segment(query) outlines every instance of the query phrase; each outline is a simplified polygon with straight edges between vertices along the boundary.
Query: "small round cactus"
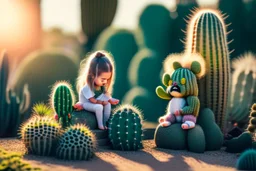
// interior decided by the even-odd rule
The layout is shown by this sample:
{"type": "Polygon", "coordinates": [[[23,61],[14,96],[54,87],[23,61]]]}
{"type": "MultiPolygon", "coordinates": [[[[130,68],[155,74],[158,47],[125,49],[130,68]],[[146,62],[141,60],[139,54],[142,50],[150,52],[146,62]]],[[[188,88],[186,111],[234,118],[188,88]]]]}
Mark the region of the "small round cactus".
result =
{"type": "Polygon", "coordinates": [[[254,103],[251,108],[250,119],[249,124],[247,130],[251,133],[253,133],[251,134],[255,133],[256,127],[256,103],[254,103]]]}
{"type": "Polygon", "coordinates": [[[242,153],[237,162],[236,167],[239,170],[256,170],[256,150],[252,149],[250,149],[242,153]]]}
{"type": "Polygon", "coordinates": [[[51,155],[52,151],[54,150],[60,134],[61,132],[61,126],[52,118],[46,116],[42,117],[35,115],[24,124],[21,129],[21,136],[24,143],[29,153],[38,155],[47,156],[51,155]]]}
{"type": "Polygon", "coordinates": [[[61,159],[70,160],[88,160],[93,157],[96,147],[95,135],[84,125],[78,124],[77,124],[67,128],[67,129],[61,137],[58,145],[57,150],[56,156],[61,159]]]}
{"type": "Polygon", "coordinates": [[[115,111],[113,115],[110,120],[109,125],[109,136],[113,149],[118,150],[128,151],[133,150],[137,150],[142,148],[142,118],[141,112],[135,107],[130,105],[126,105],[118,107],[115,111]]]}

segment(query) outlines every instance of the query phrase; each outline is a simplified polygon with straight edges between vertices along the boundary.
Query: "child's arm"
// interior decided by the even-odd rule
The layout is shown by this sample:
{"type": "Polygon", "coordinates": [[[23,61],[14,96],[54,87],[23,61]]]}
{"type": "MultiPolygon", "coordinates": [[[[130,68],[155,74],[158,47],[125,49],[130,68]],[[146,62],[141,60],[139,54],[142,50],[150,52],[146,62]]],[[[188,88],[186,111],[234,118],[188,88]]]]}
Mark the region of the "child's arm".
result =
{"type": "Polygon", "coordinates": [[[89,100],[91,103],[98,104],[102,104],[103,106],[104,101],[98,100],[93,97],[89,98],[89,100]]]}

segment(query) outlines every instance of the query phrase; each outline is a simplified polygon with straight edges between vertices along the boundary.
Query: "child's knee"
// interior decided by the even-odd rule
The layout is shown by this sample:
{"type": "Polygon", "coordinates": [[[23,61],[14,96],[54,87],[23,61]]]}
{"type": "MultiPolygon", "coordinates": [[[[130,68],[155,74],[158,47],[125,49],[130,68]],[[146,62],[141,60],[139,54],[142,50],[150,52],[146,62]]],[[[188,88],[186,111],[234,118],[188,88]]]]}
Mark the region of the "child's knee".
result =
{"type": "Polygon", "coordinates": [[[95,108],[95,112],[96,111],[102,112],[103,110],[103,105],[99,104],[96,104],[94,108],[95,108]]]}

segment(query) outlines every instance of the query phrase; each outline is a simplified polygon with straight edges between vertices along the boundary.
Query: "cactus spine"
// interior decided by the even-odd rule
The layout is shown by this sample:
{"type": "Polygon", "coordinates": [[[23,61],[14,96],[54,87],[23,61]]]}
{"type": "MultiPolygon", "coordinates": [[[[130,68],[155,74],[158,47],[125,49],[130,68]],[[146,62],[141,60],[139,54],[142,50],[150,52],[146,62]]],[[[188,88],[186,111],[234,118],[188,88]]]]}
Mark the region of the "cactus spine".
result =
{"type": "Polygon", "coordinates": [[[56,154],[58,158],[69,160],[88,160],[93,157],[96,147],[95,140],[95,136],[86,126],[77,124],[68,128],[65,132],[61,137],[57,148],[57,152],[56,154]]]}
{"type": "Polygon", "coordinates": [[[15,136],[17,132],[20,122],[21,118],[24,113],[28,108],[30,101],[30,96],[28,91],[28,87],[26,84],[23,89],[23,94],[21,100],[17,96],[13,90],[11,90],[7,83],[8,82],[9,68],[8,58],[5,52],[4,51],[0,57],[0,137],[11,136],[15,136]]]}
{"type": "Polygon", "coordinates": [[[249,124],[247,128],[248,131],[252,134],[254,134],[256,129],[256,103],[254,103],[251,108],[250,119],[249,124]]]}
{"type": "Polygon", "coordinates": [[[116,109],[113,115],[110,120],[109,127],[109,136],[112,146],[115,150],[122,150],[124,151],[137,150],[142,148],[142,118],[141,113],[139,110],[132,106],[128,105],[124,105],[116,109]]]}
{"type": "Polygon", "coordinates": [[[199,97],[202,107],[207,107],[213,110],[216,120],[216,122],[223,130],[224,126],[224,121],[226,113],[229,94],[230,74],[230,69],[229,54],[226,37],[226,31],[223,19],[222,18],[218,11],[210,10],[201,10],[195,13],[190,22],[188,28],[188,32],[186,49],[188,53],[199,53],[205,58],[206,62],[207,73],[205,77],[199,81],[199,97]]]}
{"type": "Polygon", "coordinates": [[[51,97],[51,102],[55,112],[58,116],[58,120],[60,124],[61,124],[63,128],[70,126],[71,122],[71,116],[72,108],[74,104],[75,100],[74,93],[73,93],[71,85],[68,83],[63,81],[56,83],[53,87],[53,89],[51,97]]]}

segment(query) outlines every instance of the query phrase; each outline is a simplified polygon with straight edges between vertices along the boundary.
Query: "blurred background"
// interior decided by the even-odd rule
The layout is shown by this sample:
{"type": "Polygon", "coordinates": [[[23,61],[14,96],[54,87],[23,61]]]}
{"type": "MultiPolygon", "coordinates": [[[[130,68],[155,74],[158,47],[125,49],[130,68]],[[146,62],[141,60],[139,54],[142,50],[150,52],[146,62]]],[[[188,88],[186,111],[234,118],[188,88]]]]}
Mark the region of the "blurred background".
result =
{"type": "MultiPolygon", "coordinates": [[[[116,65],[116,78],[113,97],[120,99],[122,103],[130,103],[136,105],[143,111],[145,119],[150,122],[157,122],[157,118],[165,113],[167,102],[158,98],[155,93],[155,88],[161,84],[162,68],[162,62],[169,53],[178,53],[184,51],[184,46],[186,27],[186,21],[189,21],[189,15],[198,8],[210,8],[220,10],[224,16],[227,27],[230,55],[230,61],[238,58],[247,52],[256,53],[256,0],[140,0],[42,0],[0,0],[0,51],[4,50],[9,60],[10,67],[8,81],[8,87],[15,90],[17,94],[21,94],[25,84],[27,83],[31,98],[30,106],[37,102],[47,102],[53,84],[59,80],[67,80],[75,87],[75,82],[79,68],[79,64],[88,52],[103,49],[109,51],[114,57],[116,65]]],[[[253,97],[244,111],[248,110],[252,102],[256,100],[255,93],[253,97]]]]}

